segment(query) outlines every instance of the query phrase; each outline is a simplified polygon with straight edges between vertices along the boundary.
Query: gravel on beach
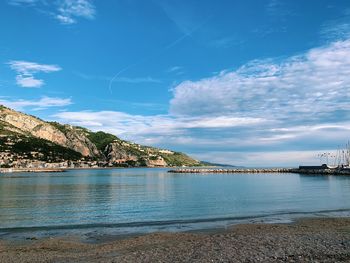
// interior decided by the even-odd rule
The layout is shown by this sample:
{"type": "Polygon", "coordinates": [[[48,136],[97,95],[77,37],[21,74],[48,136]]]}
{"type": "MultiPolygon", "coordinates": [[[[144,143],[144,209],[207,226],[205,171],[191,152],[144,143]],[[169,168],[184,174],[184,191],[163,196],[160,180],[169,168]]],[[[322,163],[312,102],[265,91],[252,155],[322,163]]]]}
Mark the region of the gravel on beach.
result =
{"type": "Polygon", "coordinates": [[[4,242],[0,243],[0,262],[4,263],[11,262],[350,262],[350,218],[325,218],[321,219],[304,219],[292,224],[251,224],[237,225],[225,230],[219,230],[215,232],[199,233],[157,233],[106,242],[101,244],[89,244],[74,242],[56,238],[45,240],[32,241],[28,244],[16,245],[4,242]]]}

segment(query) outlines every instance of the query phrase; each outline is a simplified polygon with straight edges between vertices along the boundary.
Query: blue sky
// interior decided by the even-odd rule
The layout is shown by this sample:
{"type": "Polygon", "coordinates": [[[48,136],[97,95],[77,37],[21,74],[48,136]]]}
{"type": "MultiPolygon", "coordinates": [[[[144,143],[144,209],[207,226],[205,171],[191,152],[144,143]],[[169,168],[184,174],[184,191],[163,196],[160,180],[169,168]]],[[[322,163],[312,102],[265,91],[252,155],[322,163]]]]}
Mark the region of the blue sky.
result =
{"type": "Polygon", "coordinates": [[[349,140],[350,120],[350,1],[294,0],[229,1],[111,0],[102,1],[78,0],[5,0],[0,3],[1,28],[0,49],[0,103],[47,120],[54,120],[113,133],[124,139],[185,152],[201,160],[251,166],[294,165],[319,162],[318,153],[332,151],[349,140]]]}

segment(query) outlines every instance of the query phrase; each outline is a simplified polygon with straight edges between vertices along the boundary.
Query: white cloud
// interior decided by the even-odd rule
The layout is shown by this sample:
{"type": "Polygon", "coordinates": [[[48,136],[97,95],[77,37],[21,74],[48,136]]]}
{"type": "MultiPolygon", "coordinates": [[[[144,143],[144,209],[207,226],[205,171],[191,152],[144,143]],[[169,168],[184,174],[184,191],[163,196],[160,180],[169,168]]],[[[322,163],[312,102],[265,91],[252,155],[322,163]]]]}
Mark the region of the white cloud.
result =
{"type": "Polygon", "coordinates": [[[1,98],[0,96],[0,104],[16,110],[23,110],[29,107],[34,110],[41,110],[46,109],[52,107],[62,107],[67,106],[72,104],[72,102],[70,98],[65,98],[49,97],[45,96],[38,100],[25,100],[21,99],[17,100],[13,100],[6,98],[1,98]]]}
{"type": "Polygon", "coordinates": [[[35,79],[33,76],[17,75],[16,77],[16,81],[17,85],[21,86],[22,87],[30,88],[41,87],[44,83],[44,81],[39,79],[35,79]]]}
{"type": "Polygon", "coordinates": [[[82,17],[83,18],[89,19],[93,19],[95,15],[95,8],[91,0],[62,0],[64,1],[60,1],[60,4],[58,8],[58,14],[56,15],[56,19],[57,19],[63,24],[71,24],[76,23],[76,18],[82,17]]]}
{"type": "Polygon", "coordinates": [[[207,128],[216,128],[239,127],[254,125],[260,123],[264,123],[264,119],[248,118],[222,117],[194,118],[177,118],[167,115],[159,115],[147,116],[126,114],[122,112],[110,111],[93,112],[91,111],[84,111],[82,112],[63,112],[57,113],[54,117],[59,118],[61,121],[70,123],[74,125],[86,126],[94,130],[99,130],[102,126],[104,130],[120,135],[125,136],[131,139],[135,139],[139,136],[150,135],[167,135],[182,134],[186,129],[207,128]]]}
{"type": "Polygon", "coordinates": [[[58,71],[62,69],[60,67],[56,65],[52,65],[40,64],[34,62],[20,61],[11,61],[8,63],[13,70],[15,70],[19,73],[24,74],[29,74],[33,73],[42,72],[48,73],[58,71]]]}
{"type": "Polygon", "coordinates": [[[223,72],[216,76],[198,81],[185,81],[174,88],[174,97],[171,101],[171,113],[175,115],[195,116],[208,115],[232,115],[237,117],[246,116],[258,118],[269,116],[270,119],[282,119],[286,117],[301,119],[303,118],[320,119],[326,114],[339,110],[350,110],[349,100],[350,96],[349,90],[350,84],[350,40],[332,43],[328,46],[313,49],[302,55],[291,57],[278,63],[273,61],[254,61],[234,71],[223,72]]]}
{"type": "Polygon", "coordinates": [[[61,15],[57,15],[56,18],[58,20],[63,24],[72,24],[76,23],[76,20],[68,16],[61,15]]]}
{"type": "Polygon", "coordinates": [[[8,0],[9,4],[16,6],[22,6],[39,7],[40,11],[54,17],[56,19],[62,24],[66,24],[67,25],[76,23],[78,18],[92,19],[95,17],[96,11],[95,7],[92,0],[59,0],[55,1],[35,0],[8,0]]]}
{"type": "Polygon", "coordinates": [[[322,29],[321,32],[322,37],[328,40],[340,39],[344,39],[349,38],[350,34],[350,21],[343,21],[342,23],[338,23],[335,25],[333,25],[329,23],[325,24],[322,29]]]}
{"type": "Polygon", "coordinates": [[[320,33],[321,37],[322,37],[326,40],[331,41],[338,40],[342,39],[343,40],[349,39],[350,35],[350,9],[345,9],[339,17],[335,19],[328,21],[327,21],[322,25],[320,33]]]}
{"type": "Polygon", "coordinates": [[[40,64],[34,62],[20,61],[11,61],[7,63],[10,65],[10,68],[17,72],[16,81],[17,85],[29,88],[40,87],[44,85],[44,81],[40,79],[35,79],[34,74],[42,72],[45,73],[49,73],[59,71],[62,69],[60,67],[56,65],[52,65],[40,64]]]}

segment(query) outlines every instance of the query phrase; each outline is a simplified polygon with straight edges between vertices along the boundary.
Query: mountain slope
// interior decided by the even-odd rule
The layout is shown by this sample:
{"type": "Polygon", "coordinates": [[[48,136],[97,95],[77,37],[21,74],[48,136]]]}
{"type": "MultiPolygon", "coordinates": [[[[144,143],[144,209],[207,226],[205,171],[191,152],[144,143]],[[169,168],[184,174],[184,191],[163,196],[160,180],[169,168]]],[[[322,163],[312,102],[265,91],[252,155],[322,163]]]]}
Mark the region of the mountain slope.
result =
{"type": "Polygon", "coordinates": [[[18,112],[0,105],[0,165],[8,167],[51,167],[64,166],[68,167],[131,166],[199,166],[200,162],[189,157],[185,154],[141,145],[122,140],[115,136],[101,131],[97,132],[93,132],[85,128],[68,125],[64,125],[56,122],[47,122],[33,116],[18,112]]]}
{"type": "Polygon", "coordinates": [[[97,150],[96,146],[91,143],[85,136],[72,126],[66,125],[60,125],[66,128],[61,130],[57,126],[39,119],[39,118],[18,112],[5,107],[1,107],[0,112],[0,121],[7,127],[13,127],[12,131],[25,135],[47,140],[80,153],[84,156],[94,156],[99,155],[99,151],[97,150]]]}

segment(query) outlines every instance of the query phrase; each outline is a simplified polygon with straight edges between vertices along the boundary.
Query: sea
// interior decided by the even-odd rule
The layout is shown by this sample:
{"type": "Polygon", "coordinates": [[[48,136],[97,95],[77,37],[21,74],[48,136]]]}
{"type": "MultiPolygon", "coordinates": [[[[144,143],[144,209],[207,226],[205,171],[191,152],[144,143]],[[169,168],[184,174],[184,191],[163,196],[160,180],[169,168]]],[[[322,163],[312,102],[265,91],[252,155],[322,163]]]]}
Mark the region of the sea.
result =
{"type": "Polygon", "coordinates": [[[333,217],[350,217],[350,176],[331,176],[269,173],[257,174],[184,174],[168,173],[168,169],[158,168],[129,168],[127,169],[107,169],[71,170],[61,173],[16,173],[0,174],[0,240],[20,240],[72,236],[84,242],[96,242],[120,237],[157,232],[207,231],[214,229],[224,229],[236,224],[249,223],[289,223],[300,218],[333,217]]]}

